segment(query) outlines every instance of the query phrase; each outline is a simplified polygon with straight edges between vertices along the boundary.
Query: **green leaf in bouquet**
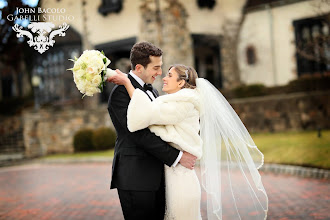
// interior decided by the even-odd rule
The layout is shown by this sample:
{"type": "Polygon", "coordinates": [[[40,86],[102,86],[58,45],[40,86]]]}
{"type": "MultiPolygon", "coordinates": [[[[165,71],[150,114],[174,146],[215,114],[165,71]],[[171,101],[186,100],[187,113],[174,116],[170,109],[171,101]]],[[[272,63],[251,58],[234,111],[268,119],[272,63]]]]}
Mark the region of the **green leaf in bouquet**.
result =
{"type": "Polygon", "coordinates": [[[99,87],[101,91],[102,93],[103,91],[103,89],[106,85],[105,77],[106,73],[106,70],[103,70],[101,73],[101,78],[102,80],[99,86],[99,87]]]}
{"type": "Polygon", "coordinates": [[[103,58],[104,65],[105,63],[106,65],[107,59],[108,58],[103,58]]]}
{"type": "Polygon", "coordinates": [[[101,76],[102,82],[103,82],[105,74],[105,71],[103,71],[101,72],[101,76]]]}
{"type": "Polygon", "coordinates": [[[67,59],[70,61],[75,62],[77,60],[71,59],[67,59]]]}
{"type": "Polygon", "coordinates": [[[105,57],[105,54],[103,50],[101,52],[105,57]]]}
{"type": "Polygon", "coordinates": [[[87,63],[83,62],[81,65],[81,69],[85,70],[88,66],[87,63]]]}

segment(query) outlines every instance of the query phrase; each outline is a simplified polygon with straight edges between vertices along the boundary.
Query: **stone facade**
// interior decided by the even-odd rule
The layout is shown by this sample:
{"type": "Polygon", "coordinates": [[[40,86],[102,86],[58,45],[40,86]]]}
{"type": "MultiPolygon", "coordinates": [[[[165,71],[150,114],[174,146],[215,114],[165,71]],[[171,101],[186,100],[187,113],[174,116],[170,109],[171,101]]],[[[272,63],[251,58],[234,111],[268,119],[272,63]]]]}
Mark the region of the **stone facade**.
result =
{"type": "Polygon", "coordinates": [[[90,128],[109,127],[113,128],[106,106],[107,105],[100,105],[96,108],[90,109],[83,109],[71,107],[68,107],[60,109],[50,108],[42,109],[38,112],[30,111],[25,111],[23,114],[24,133],[25,155],[27,157],[32,157],[45,155],[53,153],[70,153],[74,151],[73,144],[73,135],[79,130],[83,128],[90,128]]]}
{"type": "Polygon", "coordinates": [[[15,115],[17,116],[4,117],[0,117],[0,161],[4,159],[19,159],[24,157],[24,151],[23,128],[22,119],[21,115],[15,115]]]}
{"type": "Polygon", "coordinates": [[[157,11],[157,7],[154,2],[145,1],[140,8],[142,17],[138,41],[148,41],[162,48],[163,52],[163,76],[157,78],[153,85],[157,88],[160,93],[163,84],[162,79],[165,75],[170,65],[180,63],[189,66],[193,66],[193,62],[192,39],[187,24],[188,15],[183,5],[179,2],[175,0],[160,1],[166,6],[157,11]]]}
{"type": "Polygon", "coordinates": [[[322,91],[324,92],[302,93],[298,93],[259,97],[241,99],[231,100],[231,104],[242,120],[247,128],[251,132],[280,132],[292,130],[303,130],[326,129],[330,129],[330,91],[322,91]]]}
{"type": "Polygon", "coordinates": [[[223,25],[224,32],[221,38],[221,54],[222,58],[221,62],[222,70],[223,83],[223,87],[227,89],[231,89],[236,87],[240,85],[241,83],[239,72],[239,68],[238,64],[239,64],[237,56],[237,47],[239,30],[241,26],[240,22],[232,21],[228,21],[223,25]]]}

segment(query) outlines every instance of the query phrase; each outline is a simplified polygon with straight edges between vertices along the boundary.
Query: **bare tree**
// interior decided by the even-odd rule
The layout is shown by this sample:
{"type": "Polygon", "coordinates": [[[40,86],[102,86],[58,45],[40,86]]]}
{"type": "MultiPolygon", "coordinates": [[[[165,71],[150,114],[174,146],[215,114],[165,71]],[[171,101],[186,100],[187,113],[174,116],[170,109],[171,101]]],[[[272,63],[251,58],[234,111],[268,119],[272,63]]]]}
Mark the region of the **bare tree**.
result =
{"type": "Polygon", "coordinates": [[[324,8],[329,8],[330,4],[330,0],[323,0],[318,2],[313,2],[311,3],[314,9],[321,24],[317,26],[317,25],[313,27],[311,32],[307,29],[303,29],[300,37],[297,41],[296,51],[298,55],[307,60],[313,61],[315,62],[329,65],[330,63],[330,13],[327,11],[323,11],[324,8]]]}
{"type": "Polygon", "coordinates": [[[24,4],[22,0],[5,0],[6,6],[1,9],[0,24],[0,83],[1,83],[0,87],[1,90],[9,90],[4,94],[0,94],[0,100],[13,97],[23,96],[23,88],[26,84],[30,84],[30,80],[25,80],[30,77],[26,77],[22,74],[29,74],[32,65],[31,58],[32,49],[26,45],[26,39],[17,37],[15,32],[12,28],[15,23],[15,19],[8,19],[8,16],[15,15],[20,15],[20,13],[15,14],[16,8],[33,8],[28,5],[24,4]],[[3,84],[7,89],[1,88],[3,84]]]}

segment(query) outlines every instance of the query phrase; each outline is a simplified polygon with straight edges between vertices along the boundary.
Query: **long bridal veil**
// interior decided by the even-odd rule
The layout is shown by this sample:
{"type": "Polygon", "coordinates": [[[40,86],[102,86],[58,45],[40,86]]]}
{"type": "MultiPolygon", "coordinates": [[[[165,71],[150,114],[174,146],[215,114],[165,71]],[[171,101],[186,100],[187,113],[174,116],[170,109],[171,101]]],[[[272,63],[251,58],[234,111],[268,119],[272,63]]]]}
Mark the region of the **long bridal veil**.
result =
{"type": "Polygon", "coordinates": [[[203,141],[203,156],[200,161],[201,167],[202,188],[206,191],[207,199],[207,212],[208,220],[219,219],[266,219],[268,208],[268,197],[261,181],[261,177],[258,170],[263,164],[263,154],[259,151],[247,130],[236,113],[227,101],[217,89],[209,82],[202,78],[197,78],[196,83],[201,95],[200,135],[203,141]]]}

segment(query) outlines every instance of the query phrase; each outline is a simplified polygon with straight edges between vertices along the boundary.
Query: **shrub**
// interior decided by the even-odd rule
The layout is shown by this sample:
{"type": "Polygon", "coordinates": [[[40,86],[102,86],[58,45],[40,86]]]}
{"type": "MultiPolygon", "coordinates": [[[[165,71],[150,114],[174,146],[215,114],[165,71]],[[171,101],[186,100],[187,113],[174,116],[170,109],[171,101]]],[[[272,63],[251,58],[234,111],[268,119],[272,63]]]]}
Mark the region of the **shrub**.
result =
{"type": "Polygon", "coordinates": [[[93,130],[91,129],[81,129],[75,133],[73,143],[75,152],[84,151],[88,151],[93,150],[93,145],[92,140],[93,130]]]}
{"type": "Polygon", "coordinates": [[[295,80],[290,81],[288,85],[287,85],[289,93],[290,92],[302,92],[315,91],[322,90],[324,91],[329,89],[330,79],[330,77],[328,76],[304,76],[306,77],[302,77],[295,80]]]}
{"type": "Polygon", "coordinates": [[[110,128],[102,127],[93,131],[92,142],[95,150],[105,150],[114,148],[116,139],[116,133],[112,130],[110,128]]]}
{"type": "Polygon", "coordinates": [[[250,85],[244,85],[237,87],[233,90],[234,93],[236,98],[241,98],[257,96],[262,96],[266,94],[266,88],[264,85],[260,84],[252,84],[250,85]]]}
{"type": "Polygon", "coordinates": [[[330,89],[329,84],[330,86],[330,73],[320,75],[304,75],[297,79],[291,81],[287,84],[278,86],[266,87],[261,84],[241,85],[233,89],[227,89],[224,88],[219,91],[228,99],[252,97],[256,96],[275,95],[292,93],[303,92],[322,91],[326,91],[330,89]]]}

